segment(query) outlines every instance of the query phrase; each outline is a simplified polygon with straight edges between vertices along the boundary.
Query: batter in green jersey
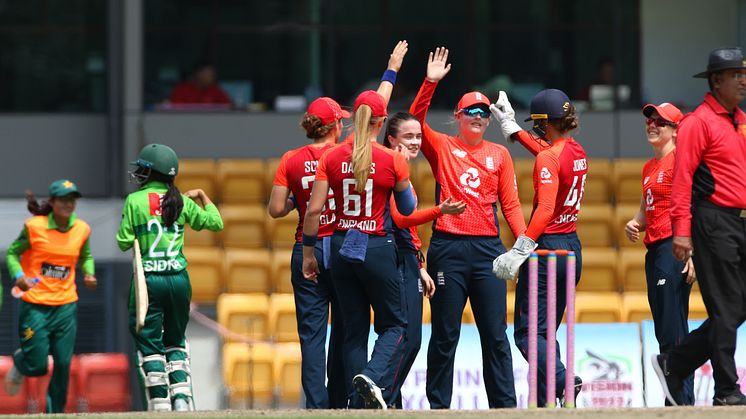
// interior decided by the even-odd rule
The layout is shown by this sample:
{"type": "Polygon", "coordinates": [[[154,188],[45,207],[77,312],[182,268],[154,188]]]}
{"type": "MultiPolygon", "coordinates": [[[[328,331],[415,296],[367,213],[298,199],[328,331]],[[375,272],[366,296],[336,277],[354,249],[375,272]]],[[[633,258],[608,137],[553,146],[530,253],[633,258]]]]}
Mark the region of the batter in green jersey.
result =
{"type": "Polygon", "coordinates": [[[194,230],[222,231],[223,223],[217,208],[201,189],[191,190],[182,195],[173,183],[178,173],[178,158],[172,148],[159,144],[151,144],[144,147],[133,164],[138,168],[129,174],[135,182],[141,185],[139,190],[128,195],[124,205],[117,241],[121,251],[132,249],[135,238],[139,241],[148,292],[149,304],[144,326],[138,335],[135,331],[135,307],[134,286],[131,287],[129,303],[129,325],[137,347],[138,370],[148,410],[194,410],[188,348],[185,337],[192,291],[187,270],[187,261],[183,254],[184,230],[187,224],[194,230]],[[204,208],[200,207],[195,201],[200,201],[204,208]]]}

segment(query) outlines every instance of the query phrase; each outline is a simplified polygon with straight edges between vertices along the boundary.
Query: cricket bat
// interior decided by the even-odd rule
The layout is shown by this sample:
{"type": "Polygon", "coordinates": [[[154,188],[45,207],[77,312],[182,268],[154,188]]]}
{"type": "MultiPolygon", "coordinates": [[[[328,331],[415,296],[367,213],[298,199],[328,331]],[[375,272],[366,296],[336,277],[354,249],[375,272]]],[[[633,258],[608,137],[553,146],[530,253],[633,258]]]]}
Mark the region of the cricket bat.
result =
{"type": "Polygon", "coordinates": [[[136,333],[139,334],[143,327],[149,304],[147,286],[141,256],[139,241],[135,239],[133,248],[134,256],[133,261],[134,283],[136,310],[136,333]]]}

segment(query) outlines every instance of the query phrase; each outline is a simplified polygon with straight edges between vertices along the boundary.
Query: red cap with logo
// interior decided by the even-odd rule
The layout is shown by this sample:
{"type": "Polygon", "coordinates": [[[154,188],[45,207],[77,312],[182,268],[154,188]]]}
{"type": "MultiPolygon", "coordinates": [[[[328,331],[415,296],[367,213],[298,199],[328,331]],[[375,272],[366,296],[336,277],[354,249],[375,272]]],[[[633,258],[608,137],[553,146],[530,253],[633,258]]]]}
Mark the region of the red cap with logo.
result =
{"type": "Polygon", "coordinates": [[[371,117],[383,117],[387,116],[387,112],[386,105],[385,101],[381,95],[375,91],[371,90],[368,90],[361,93],[356,99],[354,105],[355,112],[363,104],[367,105],[371,108],[372,112],[371,117]]]}
{"type": "Polygon", "coordinates": [[[490,105],[490,101],[488,97],[482,93],[477,91],[475,91],[464,94],[458,103],[457,107],[457,111],[477,105],[483,105],[488,109],[490,105]]]}
{"type": "Polygon", "coordinates": [[[319,117],[324,125],[326,125],[343,118],[350,118],[350,113],[342,109],[336,101],[328,97],[320,97],[312,102],[308,107],[307,113],[319,117]]]}
{"type": "Polygon", "coordinates": [[[643,116],[650,117],[653,111],[657,111],[660,116],[664,119],[668,121],[672,122],[676,124],[684,117],[683,113],[675,105],[666,102],[659,105],[649,104],[645,105],[642,109],[643,116]]]}

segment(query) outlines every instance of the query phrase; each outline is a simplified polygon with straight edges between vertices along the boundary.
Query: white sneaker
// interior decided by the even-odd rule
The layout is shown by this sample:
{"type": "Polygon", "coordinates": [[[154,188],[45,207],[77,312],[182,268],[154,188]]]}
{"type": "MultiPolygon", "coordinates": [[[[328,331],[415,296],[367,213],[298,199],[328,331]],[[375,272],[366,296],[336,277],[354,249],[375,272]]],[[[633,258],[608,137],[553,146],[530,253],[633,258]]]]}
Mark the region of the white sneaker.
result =
{"type": "Polygon", "coordinates": [[[353,379],[353,386],[357,392],[363,399],[365,402],[365,407],[367,408],[387,410],[387,406],[383,398],[381,389],[368,377],[362,374],[358,374],[353,379]]]}
{"type": "Polygon", "coordinates": [[[179,398],[174,400],[173,406],[173,410],[176,411],[189,411],[189,403],[185,400],[181,398],[179,398]]]}
{"type": "Polygon", "coordinates": [[[24,377],[17,369],[14,364],[7,373],[5,377],[4,384],[5,390],[8,395],[12,396],[16,395],[19,391],[24,377]]]}

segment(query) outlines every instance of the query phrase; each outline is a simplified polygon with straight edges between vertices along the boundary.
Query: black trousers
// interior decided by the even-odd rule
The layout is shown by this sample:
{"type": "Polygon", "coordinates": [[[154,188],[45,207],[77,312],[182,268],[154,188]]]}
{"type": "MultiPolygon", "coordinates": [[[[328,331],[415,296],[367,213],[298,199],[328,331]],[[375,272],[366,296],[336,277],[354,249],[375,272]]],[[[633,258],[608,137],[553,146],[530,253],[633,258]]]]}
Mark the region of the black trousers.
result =
{"type": "Polygon", "coordinates": [[[697,329],[691,332],[681,344],[669,351],[669,370],[680,377],[687,377],[710,358],[712,364],[715,383],[715,397],[724,397],[739,390],[738,379],[734,357],[738,327],[746,320],[746,219],[739,216],[739,210],[718,207],[708,201],[700,201],[693,205],[692,234],[694,249],[693,257],[701,292],[708,314],[708,319],[697,329]]]}

